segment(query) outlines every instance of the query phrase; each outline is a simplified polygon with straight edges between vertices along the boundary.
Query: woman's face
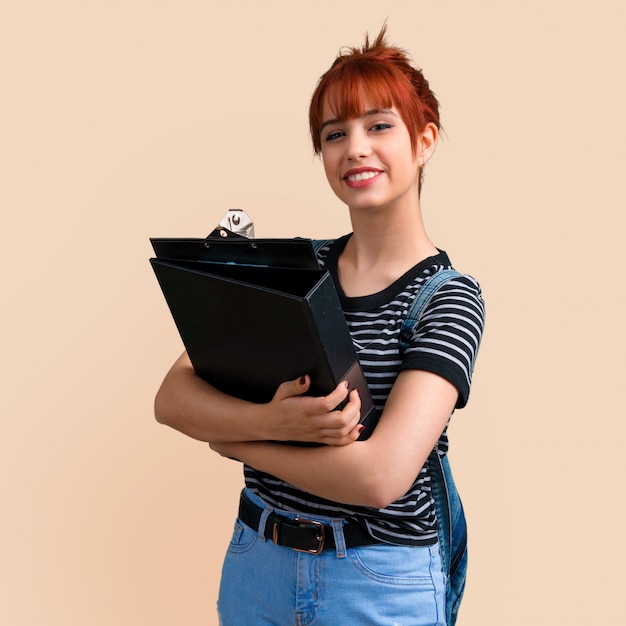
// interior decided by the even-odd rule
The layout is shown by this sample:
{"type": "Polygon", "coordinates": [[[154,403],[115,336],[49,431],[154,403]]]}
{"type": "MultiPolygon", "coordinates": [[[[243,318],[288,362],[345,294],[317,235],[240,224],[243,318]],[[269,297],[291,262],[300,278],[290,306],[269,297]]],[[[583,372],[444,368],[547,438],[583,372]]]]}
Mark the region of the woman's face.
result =
{"type": "Polygon", "coordinates": [[[365,114],[360,117],[339,122],[327,104],[323,108],[321,135],[322,158],[327,179],[335,194],[353,210],[362,210],[389,207],[397,203],[419,203],[419,169],[423,162],[419,142],[417,155],[413,154],[409,132],[404,122],[395,108],[377,109],[372,106],[365,106],[365,114]]]}

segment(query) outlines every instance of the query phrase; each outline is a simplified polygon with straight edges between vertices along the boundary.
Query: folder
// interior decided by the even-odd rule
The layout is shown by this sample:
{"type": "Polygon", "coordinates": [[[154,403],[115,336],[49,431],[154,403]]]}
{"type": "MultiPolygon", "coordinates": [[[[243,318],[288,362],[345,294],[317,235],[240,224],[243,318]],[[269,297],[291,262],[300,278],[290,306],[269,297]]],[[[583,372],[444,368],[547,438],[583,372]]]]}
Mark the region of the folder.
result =
{"type": "MultiPolygon", "coordinates": [[[[370,437],[378,417],[351,338],[331,276],[327,271],[319,268],[273,266],[277,262],[269,243],[258,256],[253,253],[261,248],[240,248],[246,251],[240,255],[221,246],[217,255],[221,262],[188,258],[151,258],[151,264],[197,375],[227,394],[255,402],[269,402],[282,382],[308,374],[312,380],[308,395],[328,395],[341,381],[348,380],[351,389],[358,389],[362,401],[361,422],[365,427],[360,438],[370,437]],[[256,259],[263,265],[251,264],[256,259]]],[[[297,241],[294,264],[309,259],[310,240],[274,241],[275,248],[287,249],[290,242],[297,241]]],[[[170,247],[167,254],[181,254],[170,247]]],[[[154,253],[165,254],[157,245],[154,253]]]]}

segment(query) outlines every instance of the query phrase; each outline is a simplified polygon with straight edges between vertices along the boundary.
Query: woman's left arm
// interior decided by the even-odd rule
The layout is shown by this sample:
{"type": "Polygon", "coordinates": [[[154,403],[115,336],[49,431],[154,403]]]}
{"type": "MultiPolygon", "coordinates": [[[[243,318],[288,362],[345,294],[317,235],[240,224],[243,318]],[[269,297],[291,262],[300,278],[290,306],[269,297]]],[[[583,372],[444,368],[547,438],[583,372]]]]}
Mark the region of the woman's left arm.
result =
{"type": "MultiPolygon", "coordinates": [[[[317,496],[347,504],[383,508],[398,499],[408,491],[444,429],[458,399],[458,392],[454,385],[439,375],[423,370],[407,370],[400,373],[389,396],[378,424],[369,439],[342,446],[329,446],[310,448],[263,442],[234,442],[211,444],[212,448],[224,456],[235,458],[256,469],[273,475],[317,496]]],[[[359,402],[354,393],[349,402],[359,402]]]]}

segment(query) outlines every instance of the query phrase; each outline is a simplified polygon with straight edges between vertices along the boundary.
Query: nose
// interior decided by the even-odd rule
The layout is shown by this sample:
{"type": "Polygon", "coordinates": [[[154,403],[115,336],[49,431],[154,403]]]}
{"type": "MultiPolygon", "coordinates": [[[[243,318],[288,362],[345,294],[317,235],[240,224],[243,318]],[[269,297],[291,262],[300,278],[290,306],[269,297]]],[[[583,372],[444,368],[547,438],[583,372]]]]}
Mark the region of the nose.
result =
{"type": "Polygon", "coordinates": [[[366,133],[360,131],[356,131],[349,134],[347,140],[346,155],[349,160],[358,160],[368,156],[371,152],[371,147],[366,133]]]}

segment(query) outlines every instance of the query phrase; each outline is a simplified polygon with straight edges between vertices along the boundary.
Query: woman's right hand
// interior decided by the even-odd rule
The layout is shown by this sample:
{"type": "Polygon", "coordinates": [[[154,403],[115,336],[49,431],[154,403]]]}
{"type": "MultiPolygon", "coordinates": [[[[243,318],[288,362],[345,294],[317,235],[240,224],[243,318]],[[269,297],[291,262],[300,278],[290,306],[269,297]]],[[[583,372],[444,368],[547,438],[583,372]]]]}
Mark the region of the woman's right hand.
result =
{"type": "Polygon", "coordinates": [[[358,390],[350,390],[347,382],[341,382],[328,396],[310,396],[304,395],[309,389],[311,383],[309,375],[298,379],[282,383],[278,388],[271,402],[266,405],[267,413],[264,422],[269,429],[268,440],[311,442],[330,445],[345,445],[356,440],[363,428],[359,425],[361,404],[358,390]],[[348,400],[342,408],[338,408],[346,399],[348,400]]]}

